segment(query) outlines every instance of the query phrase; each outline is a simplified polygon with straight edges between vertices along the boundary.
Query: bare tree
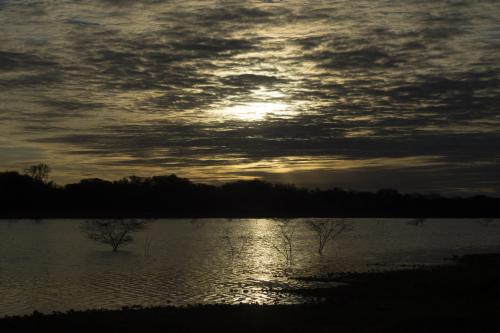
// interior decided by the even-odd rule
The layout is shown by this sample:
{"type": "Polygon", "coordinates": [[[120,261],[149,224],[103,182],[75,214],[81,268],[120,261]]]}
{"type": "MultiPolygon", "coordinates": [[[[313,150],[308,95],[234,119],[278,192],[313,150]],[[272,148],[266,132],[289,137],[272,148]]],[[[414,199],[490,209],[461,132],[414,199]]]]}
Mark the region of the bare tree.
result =
{"type": "Polygon", "coordinates": [[[291,266],[293,261],[293,245],[294,235],[296,228],[296,222],[288,218],[277,218],[272,220],[277,223],[279,230],[279,237],[278,241],[271,240],[270,243],[273,249],[281,255],[284,259],[287,265],[287,266],[291,266]]]}
{"type": "Polygon", "coordinates": [[[206,222],[206,221],[202,219],[193,218],[189,220],[189,222],[194,228],[199,229],[203,228],[205,226],[206,222]]]}
{"type": "Polygon", "coordinates": [[[151,256],[152,241],[152,237],[148,234],[144,242],[144,256],[151,256]]]}
{"type": "Polygon", "coordinates": [[[86,235],[90,239],[103,244],[107,244],[111,246],[113,251],[117,251],[119,247],[124,245],[133,241],[132,237],[130,234],[144,229],[146,224],[145,220],[131,219],[111,219],[107,220],[89,220],[82,222],[81,229],[86,235]]]}
{"type": "Polygon", "coordinates": [[[234,235],[230,228],[226,227],[224,230],[224,234],[220,238],[224,243],[232,262],[236,258],[241,256],[241,255],[247,247],[250,239],[250,236],[242,234],[238,235],[234,235]]]}
{"type": "Polygon", "coordinates": [[[414,218],[407,222],[409,225],[418,226],[423,226],[425,221],[426,221],[426,218],[414,218]]]}
{"type": "Polygon", "coordinates": [[[318,252],[320,256],[323,255],[323,252],[326,245],[337,237],[342,233],[347,230],[348,224],[343,220],[335,220],[327,219],[329,220],[321,219],[307,220],[307,225],[316,235],[318,239],[318,252]]]}
{"type": "Polygon", "coordinates": [[[478,219],[478,223],[482,226],[487,227],[491,225],[494,221],[494,219],[492,218],[483,218],[479,220],[478,219]]]}
{"type": "Polygon", "coordinates": [[[24,173],[29,176],[35,180],[45,183],[47,183],[49,174],[51,170],[49,166],[48,165],[43,163],[38,163],[40,164],[32,165],[24,169],[24,173]]]}

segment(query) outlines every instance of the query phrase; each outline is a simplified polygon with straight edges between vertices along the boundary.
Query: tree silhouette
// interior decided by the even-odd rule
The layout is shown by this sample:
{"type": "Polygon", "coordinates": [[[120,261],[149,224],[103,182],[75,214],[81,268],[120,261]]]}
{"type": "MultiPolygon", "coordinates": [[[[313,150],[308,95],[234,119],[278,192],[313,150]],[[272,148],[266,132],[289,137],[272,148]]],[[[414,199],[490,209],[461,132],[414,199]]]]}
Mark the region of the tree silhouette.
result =
{"type": "Polygon", "coordinates": [[[278,224],[279,232],[279,238],[277,242],[271,240],[270,243],[272,248],[280,254],[284,259],[287,265],[287,266],[291,266],[293,262],[293,247],[294,235],[296,228],[296,223],[292,219],[286,218],[276,218],[271,220],[278,224]]]}
{"type": "Polygon", "coordinates": [[[82,222],[81,229],[86,235],[90,239],[103,244],[107,244],[111,246],[113,251],[116,252],[120,246],[122,246],[133,241],[132,237],[130,234],[144,229],[146,224],[145,220],[139,219],[112,219],[108,220],[89,220],[82,222]]]}
{"type": "Polygon", "coordinates": [[[425,221],[426,221],[426,218],[414,218],[407,222],[410,226],[411,225],[419,227],[423,226],[425,221]]]}
{"type": "MultiPolygon", "coordinates": [[[[174,175],[149,177],[130,177],[114,181],[93,178],[62,186],[58,186],[52,182],[46,183],[50,169],[46,166],[39,164],[26,169],[26,175],[10,171],[0,172],[0,216],[29,218],[40,217],[76,217],[83,218],[110,217],[185,217],[189,218],[218,217],[232,218],[255,217],[265,218],[274,217],[397,217],[401,218],[416,217],[448,217],[491,218],[500,216],[500,198],[483,196],[463,197],[442,197],[434,195],[410,194],[403,194],[393,190],[385,190],[374,192],[349,191],[338,188],[324,190],[299,188],[292,185],[273,184],[258,180],[248,181],[241,181],[220,185],[198,184],[174,175]]],[[[410,221],[415,225],[422,225],[422,219],[410,221]]]]}
{"type": "Polygon", "coordinates": [[[494,219],[492,218],[483,218],[479,220],[478,219],[478,223],[482,226],[487,227],[491,225],[494,221],[494,219]]]}
{"type": "Polygon", "coordinates": [[[40,164],[32,165],[24,169],[24,173],[30,177],[35,180],[43,183],[47,183],[49,174],[51,170],[49,166],[48,165],[43,163],[38,163],[40,164]]]}
{"type": "MultiPolygon", "coordinates": [[[[223,235],[219,237],[223,242],[224,246],[228,253],[232,263],[234,259],[240,257],[247,247],[250,241],[250,236],[246,234],[235,235],[229,227],[225,227],[223,235]]],[[[227,220],[232,220],[231,218],[227,220]]]]}
{"type": "Polygon", "coordinates": [[[309,220],[307,222],[309,229],[316,233],[318,240],[318,251],[319,255],[323,255],[324,249],[328,242],[334,239],[342,233],[347,230],[348,224],[343,220],[335,220],[327,219],[329,220],[319,219],[315,219],[309,220]]]}

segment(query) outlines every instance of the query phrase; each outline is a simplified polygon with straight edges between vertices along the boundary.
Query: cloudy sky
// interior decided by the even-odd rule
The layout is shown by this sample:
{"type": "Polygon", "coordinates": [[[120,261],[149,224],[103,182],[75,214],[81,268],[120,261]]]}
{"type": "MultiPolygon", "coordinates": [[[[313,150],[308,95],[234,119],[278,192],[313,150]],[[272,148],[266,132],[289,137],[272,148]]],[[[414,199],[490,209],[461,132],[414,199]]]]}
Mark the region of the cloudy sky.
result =
{"type": "Polygon", "coordinates": [[[40,161],[51,165],[56,182],[65,183],[88,177],[115,179],[134,174],[142,176],[174,173],[197,181],[210,182],[257,178],[321,188],[337,186],[364,191],[393,186],[405,192],[480,193],[500,195],[500,0],[376,0],[298,1],[74,0],[0,0],[0,170],[20,170],[25,166],[40,161]]]}

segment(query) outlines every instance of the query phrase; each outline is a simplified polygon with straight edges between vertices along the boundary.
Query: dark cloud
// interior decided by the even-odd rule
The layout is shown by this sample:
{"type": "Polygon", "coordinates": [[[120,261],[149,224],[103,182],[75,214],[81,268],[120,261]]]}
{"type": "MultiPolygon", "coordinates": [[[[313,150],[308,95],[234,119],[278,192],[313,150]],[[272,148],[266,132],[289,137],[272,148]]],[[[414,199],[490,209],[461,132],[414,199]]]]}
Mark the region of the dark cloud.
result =
{"type": "MultiPolygon", "coordinates": [[[[226,5],[228,6],[217,8],[211,9],[202,15],[202,20],[209,23],[214,22],[218,23],[221,22],[231,21],[235,21],[239,23],[243,22],[251,24],[255,24],[257,22],[266,21],[272,17],[276,15],[269,11],[263,10],[258,8],[246,7],[242,7],[237,5],[231,4],[226,5]]],[[[280,13],[287,13],[286,9],[280,8],[280,13]]]]}
{"type": "Polygon", "coordinates": [[[61,81],[61,72],[44,72],[46,73],[32,74],[23,74],[19,76],[13,78],[5,79],[0,78],[0,87],[6,91],[17,89],[27,89],[41,87],[47,87],[47,86],[61,81]]]}
{"type": "Polygon", "coordinates": [[[44,69],[48,67],[52,67],[56,66],[56,63],[52,61],[44,59],[36,55],[27,53],[0,51],[0,70],[9,71],[7,70],[26,69],[44,69]]]}
{"type": "Polygon", "coordinates": [[[396,66],[399,61],[393,56],[379,48],[375,47],[366,47],[368,48],[338,52],[324,51],[311,56],[311,60],[317,61],[320,66],[331,69],[338,70],[349,68],[353,69],[368,68],[372,69],[396,66]]]}
{"type": "Polygon", "coordinates": [[[403,167],[396,169],[390,169],[377,167],[369,168],[359,168],[329,171],[324,170],[293,172],[286,174],[279,174],[267,172],[253,172],[247,175],[251,177],[261,177],[270,181],[277,182],[293,183],[308,187],[314,187],[318,186],[323,188],[342,187],[348,189],[353,189],[369,191],[374,191],[384,188],[391,188],[406,189],[405,192],[413,192],[428,193],[435,192],[447,195],[469,195],[473,193],[482,193],[490,195],[500,195],[497,165],[451,166],[447,164],[440,166],[403,167]],[[456,179],[462,180],[458,184],[456,179]]]}
{"type": "Polygon", "coordinates": [[[201,38],[185,39],[181,41],[174,41],[172,44],[173,49],[178,51],[185,52],[183,55],[196,58],[203,58],[210,57],[221,54],[229,55],[252,49],[253,45],[250,41],[242,39],[232,39],[212,37],[207,37],[205,38],[201,38]]]}
{"type": "Polygon", "coordinates": [[[71,25],[75,25],[81,27],[96,26],[100,25],[98,23],[87,21],[80,19],[76,18],[72,18],[67,20],[64,22],[71,25]]]}
{"type": "Polygon", "coordinates": [[[283,81],[281,79],[274,76],[263,75],[249,74],[242,74],[240,75],[233,75],[227,76],[221,79],[221,83],[227,85],[241,87],[249,87],[254,88],[257,86],[271,86],[283,81]]]}
{"type": "Polygon", "coordinates": [[[104,104],[92,102],[93,101],[86,102],[67,100],[44,100],[40,102],[47,106],[57,109],[61,109],[75,111],[96,109],[105,107],[104,104]]]}
{"type": "Polygon", "coordinates": [[[0,51],[0,87],[5,90],[18,89],[23,89],[37,86],[48,85],[61,80],[61,69],[58,63],[32,53],[27,53],[4,51],[0,51]]]}
{"type": "Polygon", "coordinates": [[[389,136],[359,137],[347,137],[343,135],[351,129],[346,125],[332,129],[329,124],[315,123],[303,123],[299,122],[293,123],[278,122],[257,124],[252,126],[241,123],[224,124],[224,131],[216,131],[219,127],[203,125],[175,124],[170,123],[145,126],[126,126],[108,127],[104,134],[68,135],[37,140],[46,142],[69,143],[96,151],[101,150],[101,154],[113,153],[126,151],[130,156],[141,156],[144,151],[161,151],[166,148],[170,157],[180,158],[184,156],[195,158],[200,156],[227,155],[230,161],[232,155],[238,155],[252,160],[256,160],[290,156],[343,156],[354,159],[385,158],[395,158],[411,156],[442,156],[451,162],[459,163],[500,157],[500,134],[485,135],[474,133],[465,134],[419,133],[403,136],[399,135],[397,140],[389,136]]]}

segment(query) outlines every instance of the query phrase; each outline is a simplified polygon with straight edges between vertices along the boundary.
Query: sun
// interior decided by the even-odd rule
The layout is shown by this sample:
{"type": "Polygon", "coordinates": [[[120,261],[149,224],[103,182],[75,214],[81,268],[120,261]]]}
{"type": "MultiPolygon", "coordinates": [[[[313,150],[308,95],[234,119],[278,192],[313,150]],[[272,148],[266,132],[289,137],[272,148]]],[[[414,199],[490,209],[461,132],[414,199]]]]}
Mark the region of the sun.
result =
{"type": "Polygon", "coordinates": [[[252,121],[256,121],[265,119],[267,115],[280,114],[286,112],[289,107],[287,104],[279,102],[251,102],[247,103],[236,104],[226,107],[221,110],[221,114],[226,117],[236,118],[241,120],[252,121]]]}
{"type": "Polygon", "coordinates": [[[264,87],[259,87],[251,92],[244,100],[234,100],[231,102],[217,108],[217,113],[224,118],[237,119],[247,121],[257,121],[264,120],[270,116],[277,116],[281,117],[289,115],[291,112],[291,106],[286,101],[286,95],[280,91],[267,89],[264,87]]]}

